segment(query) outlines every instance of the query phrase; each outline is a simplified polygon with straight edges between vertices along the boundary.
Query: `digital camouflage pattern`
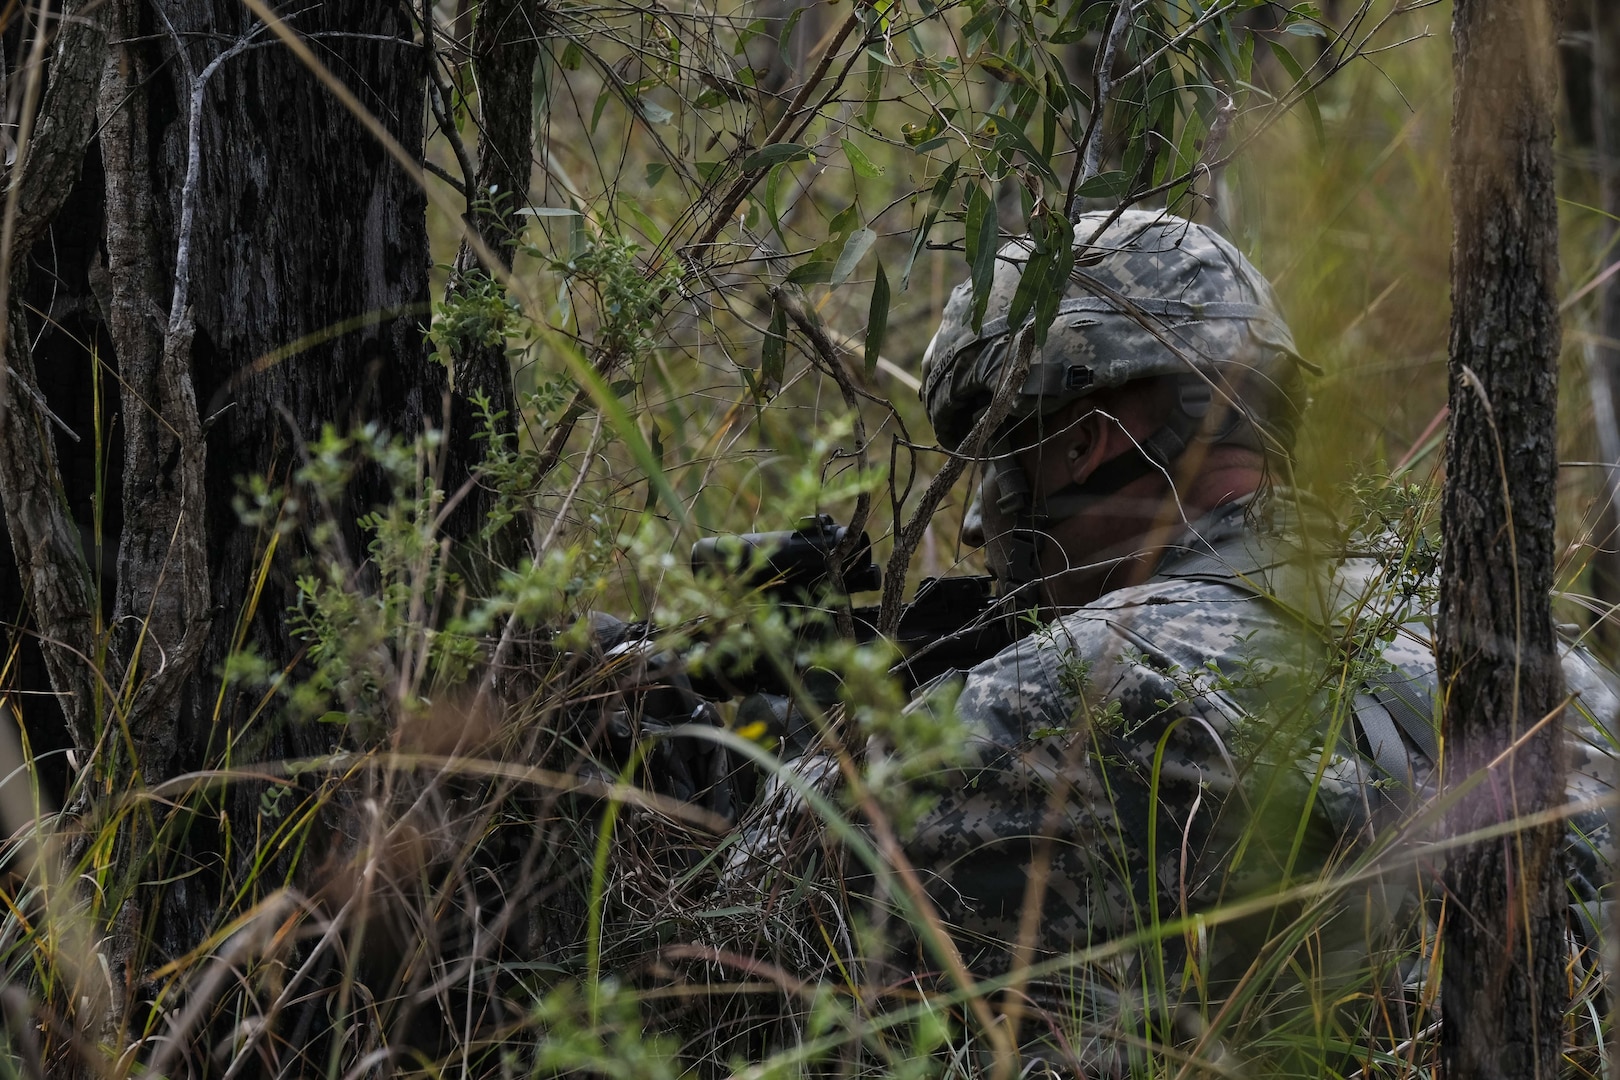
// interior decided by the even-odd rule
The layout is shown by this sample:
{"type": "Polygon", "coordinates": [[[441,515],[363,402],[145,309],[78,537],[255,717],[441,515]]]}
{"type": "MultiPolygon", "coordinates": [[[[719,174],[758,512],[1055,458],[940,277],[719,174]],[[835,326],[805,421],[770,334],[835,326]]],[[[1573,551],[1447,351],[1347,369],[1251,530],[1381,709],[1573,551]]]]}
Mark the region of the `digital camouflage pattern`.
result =
{"type": "MultiPolygon", "coordinates": [[[[1037,962],[1118,941],[1165,922],[1356,868],[1373,851],[1383,851],[1389,872],[1330,897],[1342,913],[1293,951],[1291,975],[1268,942],[1286,929],[1299,904],[1197,933],[1175,934],[1046,983],[1036,998],[1073,1017],[1077,998],[1117,1034],[1131,1009],[1157,1000],[1171,1017],[1226,995],[1261,960],[1271,965],[1271,994],[1285,994],[1302,973],[1322,992],[1366,978],[1375,959],[1393,957],[1389,934],[1412,926],[1438,869],[1432,827],[1401,830],[1434,791],[1433,763],[1413,740],[1401,735],[1406,777],[1388,776],[1355,715],[1364,693],[1407,678],[1433,694],[1433,650],[1419,611],[1370,611],[1366,598],[1390,594],[1373,559],[1314,565],[1287,492],[1229,505],[1193,527],[1147,583],[1110,592],[966,673],[955,709],[974,734],[970,758],[959,770],[933,779],[938,801],[910,834],[905,848],[950,923],[970,968],[989,976],[1005,970],[1019,935],[1025,887],[1049,859],[1033,959],[1037,962]]],[[[1612,684],[1583,651],[1570,650],[1564,664],[1575,704],[1566,717],[1571,753],[1570,798],[1589,808],[1571,819],[1572,890],[1576,899],[1597,900],[1612,851],[1607,806],[1618,780],[1612,733],[1620,705],[1612,684]]],[[[1101,1036],[1082,1060],[1091,1071],[1116,1073],[1121,1044],[1101,1036]]]]}
{"type": "MultiPolygon", "coordinates": [[[[1076,274],[1042,349],[1033,357],[1030,377],[1015,402],[1011,420],[1045,414],[1088,394],[1143,378],[1200,371],[1216,383],[1217,402],[1240,403],[1254,422],[1276,428],[1270,441],[1279,448],[1289,444],[1296,411],[1303,406],[1297,351],[1270,284],[1234,246],[1211,229],[1161,211],[1127,210],[1092,240],[1112,212],[1084,214],[1075,225],[1076,274]],[[1129,310],[1121,310],[1117,297],[1128,300],[1129,310]]],[[[989,401],[1012,350],[1006,318],[1032,246],[1026,237],[1010,241],[999,250],[980,330],[972,328],[972,282],[960,283],[949,296],[940,326],[923,355],[923,396],[938,439],[947,447],[957,448],[989,401]]]]}

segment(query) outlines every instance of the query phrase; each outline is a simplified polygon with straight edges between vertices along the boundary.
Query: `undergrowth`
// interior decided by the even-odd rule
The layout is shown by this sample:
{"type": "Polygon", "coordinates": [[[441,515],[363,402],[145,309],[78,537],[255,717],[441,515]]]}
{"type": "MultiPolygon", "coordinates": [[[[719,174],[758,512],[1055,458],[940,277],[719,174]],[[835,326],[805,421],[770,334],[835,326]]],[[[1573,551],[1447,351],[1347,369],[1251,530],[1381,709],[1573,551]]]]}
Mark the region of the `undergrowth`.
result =
{"type": "MultiPolygon", "coordinates": [[[[1215,4],[1195,28],[1180,5],[1139,5],[1145,29],[1097,170],[1074,194],[1103,202],[1152,189],[1154,203],[1220,221],[1277,281],[1305,352],[1327,366],[1288,497],[1315,506],[1305,577],[1270,599],[1292,612],[1326,604],[1288,654],[1261,638],[1237,642],[1232,665],[1168,672],[1167,717],[1215,708],[1250,807],[1222,839],[1249,875],[1208,907],[1125,906],[1127,926],[1000,971],[963,968],[977,943],[951,926],[904,843],[947,785],[971,786],[977,764],[947,683],[915,701],[890,673],[891,650],[847,641],[755,582],[756,561],[696,574],[686,558],[694,538],[866,511],[882,557],[936,471],[910,371],[963,258],[1057,210],[1086,125],[1080,60],[1096,56],[1106,4],[858,4],[840,87],[793,138],[758,148],[748,140],[789,113],[782,93],[747,104],[801,18],[823,40],[845,14],[833,4],[785,20],[556,5],[557,35],[537,69],[535,109],[548,123],[535,206],[513,209],[513,273],[463,271],[422,332],[440,363],[481,348],[505,353],[519,389],[509,416],[482,394],[474,482],[490,497],[475,536],[450,537],[443,438],[363,426],[320,431],[286,475],[241,478],[234,511],[261,546],[255,606],[278,575],[291,582],[291,661],[240,647],[204,680],[249,717],[205,771],[153,782],[77,759],[67,807],[49,807],[28,740],[1,749],[6,821],[28,823],[6,841],[0,896],[0,1074],[133,1076],[792,1077],[981,1078],[1086,1068],[1103,1075],[1433,1077],[1437,1072],[1438,901],[1439,803],[1370,774],[1350,724],[1357,697],[1427,647],[1437,568],[1435,456],[1444,336],[1440,63],[1398,51],[1314,86],[1289,48],[1324,66],[1344,47],[1313,5],[1215,4]],[[1335,777],[1359,778],[1378,820],[1325,851],[1302,855],[1298,824],[1335,777]],[[737,235],[683,247],[730,175],[757,180],[722,223],[737,235]],[[257,750],[280,725],[320,725],[328,753],[267,762],[257,750]],[[164,918],[193,889],[220,898],[200,941],[167,932],[164,918]],[[769,285],[801,285],[837,356],[823,356],[769,285]],[[354,509],[347,493],[358,474],[387,478],[387,501],[354,509]],[[527,557],[489,565],[490,540],[515,529],[527,557]],[[796,703],[728,692],[759,671],[796,703]],[[225,788],[253,794],[251,819],[223,812],[225,788]],[[1227,136],[1255,151],[1211,164],[1227,136]]],[[[1122,778],[1137,767],[1120,748],[1140,736],[1079,660],[1061,674],[1079,709],[1029,741],[1122,778]]],[[[1608,1075],[1609,1007],[1594,937],[1576,935],[1569,960],[1568,1074],[1608,1075]]],[[[961,492],[942,502],[902,578],[975,569],[956,539],[961,492]]],[[[1601,609],[1579,593],[1590,536],[1576,529],[1566,545],[1572,610],[1601,609]]],[[[108,687],[108,746],[141,737],[117,725],[129,688],[108,687]]],[[[1579,727],[1603,755],[1608,717],[1582,713],[1579,727]]],[[[452,122],[429,150],[448,161],[452,122]]]]}

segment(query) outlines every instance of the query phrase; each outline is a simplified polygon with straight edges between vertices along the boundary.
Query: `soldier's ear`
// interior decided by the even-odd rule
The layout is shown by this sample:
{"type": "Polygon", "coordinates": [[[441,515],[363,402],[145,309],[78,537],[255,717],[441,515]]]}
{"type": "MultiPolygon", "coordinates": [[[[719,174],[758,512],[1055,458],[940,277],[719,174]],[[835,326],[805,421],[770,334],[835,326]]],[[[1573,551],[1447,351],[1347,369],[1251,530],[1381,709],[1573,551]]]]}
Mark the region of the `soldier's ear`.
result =
{"type": "Polygon", "coordinates": [[[1069,483],[1082,484],[1110,457],[1111,433],[1116,426],[1099,410],[1093,410],[1075,421],[1066,434],[1067,447],[1065,454],[1069,483]]]}

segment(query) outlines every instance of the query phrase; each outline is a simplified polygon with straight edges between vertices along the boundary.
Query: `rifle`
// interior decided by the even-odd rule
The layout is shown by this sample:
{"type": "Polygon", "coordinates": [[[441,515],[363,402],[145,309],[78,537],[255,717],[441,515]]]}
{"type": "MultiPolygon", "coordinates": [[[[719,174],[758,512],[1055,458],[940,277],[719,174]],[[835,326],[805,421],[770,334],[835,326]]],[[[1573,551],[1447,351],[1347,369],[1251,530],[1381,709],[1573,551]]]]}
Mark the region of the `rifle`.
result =
{"type": "MultiPolygon", "coordinates": [[[[849,594],[879,590],[882,580],[867,534],[859,533],[844,561],[841,592],[834,589],[831,556],[848,537],[849,529],[825,514],[803,519],[795,530],[709,537],[692,547],[693,573],[743,577],[743,582],[786,608],[796,637],[791,656],[759,656],[749,661],[709,654],[698,672],[689,668],[681,655],[659,651],[657,628],[648,623],[619,624],[599,643],[609,661],[636,654],[652,662],[647,679],[633,693],[634,704],[605,728],[614,756],[623,762],[646,732],[687,723],[720,723],[712,702],[743,698],[737,717],[740,727],[758,719],[800,754],[817,738],[795,698],[826,708],[838,700],[839,684],[835,674],[810,667],[801,659],[810,646],[837,633],[836,606],[848,609],[857,644],[878,641],[878,607],[848,607],[849,594]]],[[[902,613],[891,639],[901,657],[890,669],[909,694],[947,671],[970,668],[1006,648],[1031,630],[1008,597],[996,597],[989,575],[926,578],[902,613]]],[[[676,736],[652,741],[642,771],[646,783],[665,795],[702,805],[732,820],[751,799],[756,778],[751,768],[739,768],[724,750],[708,741],[676,736]]]]}
{"type": "MultiPolygon", "coordinates": [[[[799,642],[806,645],[835,633],[835,606],[854,593],[880,590],[883,574],[873,559],[870,538],[860,532],[843,567],[843,592],[833,591],[831,554],[848,537],[848,529],[825,513],[803,519],[795,530],[712,537],[695,543],[690,557],[694,573],[734,574],[739,567],[753,567],[744,581],[793,612],[799,642]]],[[[968,668],[1002,651],[1031,629],[1004,598],[995,597],[994,579],[986,574],[924,578],[911,602],[904,606],[892,640],[902,657],[891,669],[909,693],[949,670],[968,668]]],[[[708,697],[726,698],[758,693],[785,695],[790,691],[778,660],[763,656],[747,667],[723,665],[693,680],[694,689],[708,697]]],[[[857,644],[877,641],[878,607],[849,608],[857,644]]]]}

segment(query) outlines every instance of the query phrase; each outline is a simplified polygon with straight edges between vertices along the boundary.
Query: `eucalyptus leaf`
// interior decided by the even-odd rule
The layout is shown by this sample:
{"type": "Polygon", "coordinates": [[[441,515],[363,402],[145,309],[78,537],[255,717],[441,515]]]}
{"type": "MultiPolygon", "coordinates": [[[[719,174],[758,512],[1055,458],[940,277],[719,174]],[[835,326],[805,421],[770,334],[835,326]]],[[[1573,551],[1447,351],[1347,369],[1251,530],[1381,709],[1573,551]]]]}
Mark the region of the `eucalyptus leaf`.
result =
{"type": "Polygon", "coordinates": [[[902,275],[901,289],[906,289],[909,283],[909,275],[922,248],[953,185],[959,170],[959,163],[953,160],[947,166],[935,183],[929,197],[923,220],[917,229],[902,275]]]}
{"type": "Polygon", "coordinates": [[[785,367],[786,337],[786,314],[781,305],[773,302],[771,322],[762,346],[761,361],[761,385],[767,393],[774,393],[781,385],[785,367]]]}
{"type": "Polygon", "coordinates": [[[995,206],[982,185],[970,182],[965,223],[966,227],[965,242],[967,257],[971,269],[972,305],[971,326],[976,333],[980,330],[994,278],[995,259],[999,230],[995,206]]]}
{"type": "Polygon", "coordinates": [[[874,371],[884,343],[891,297],[889,283],[881,260],[879,258],[870,303],[864,345],[864,365],[866,374],[870,376],[874,371]]]}
{"type": "Polygon", "coordinates": [[[865,178],[875,178],[883,176],[886,170],[872,162],[870,158],[851,140],[845,138],[840,140],[848,161],[855,173],[865,178]]]}
{"type": "Polygon", "coordinates": [[[1129,188],[1131,177],[1126,171],[1111,171],[1101,173],[1080,185],[1076,193],[1082,198],[1116,199],[1124,195],[1129,188]]]}
{"type": "Polygon", "coordinates": [[[744,159],[742,166],[743,172],[752,172],[783,163],[806,159],[811,155],[807,147],[796,143],[775,143],[762,148],[744,159]]]}
{"type": "Polygon", "coordinates": [[[1288,50],[1279,41],[1268,41],[1267,43],[1278,61],[1295,81],[1307,110],[1318,145],[1325,148],[1326,142],[1325,131],[1318,101],[1314,90],[1309,89],[1304,70],[1288,50]]]}
{"type": "Polygon", "coordinates": [[[812,259],[794,268],[785,277],[786,283],[802,285],[827,283],[831,278],[834,265],[831,261],[820,259],[812,259]]]}
{"type": "Polygon", "coordinates": [[[806,8],[800,5],[792,11],[777,36],[778,48],[778,53],[784,68],[790,70],[795,66],[790,50],[793,33],[806,8]]]}
{"type": "Polygon", "coordinates": [[[655,103],[644,99],[638,99],[636,105],[638,112],[649,124],[666,125],[673,120],[674,114],[671,110],[655,103]]]}
{"type": "Polygon", "coordinates": [[[863,227],[850,234],[831,272],[829,284],[835,287],[844,283],[875,242],[877,235],[873,229],[863,227]]]}

